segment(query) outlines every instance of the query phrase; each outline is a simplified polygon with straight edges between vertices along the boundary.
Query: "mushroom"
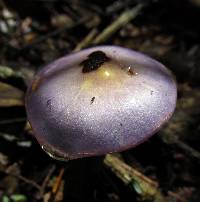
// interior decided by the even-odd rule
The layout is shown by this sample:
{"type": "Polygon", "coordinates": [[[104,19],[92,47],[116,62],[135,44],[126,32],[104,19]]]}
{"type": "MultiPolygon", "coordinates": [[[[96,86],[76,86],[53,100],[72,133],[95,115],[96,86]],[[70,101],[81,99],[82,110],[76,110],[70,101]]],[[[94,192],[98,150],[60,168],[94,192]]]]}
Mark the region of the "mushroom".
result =
{"type": "Polygon", "coordinates": [[[56,60],[45,67],[38,73],[27,91],[26,102],[27,115],[35,136],[42,148],[51,156],[57,159],[63,160],[67,160],[85,157],[102,155],[108,153],[124,151],[137,145],[143,142],[158,131],[164,123],[166,123],[172,115],[176,105],[177,93],[176,83],[172,74],[165,66],[153,59],[143,54],[129,49],[116,46],[99,46],[90,48],[73,53],[56,60]]]}

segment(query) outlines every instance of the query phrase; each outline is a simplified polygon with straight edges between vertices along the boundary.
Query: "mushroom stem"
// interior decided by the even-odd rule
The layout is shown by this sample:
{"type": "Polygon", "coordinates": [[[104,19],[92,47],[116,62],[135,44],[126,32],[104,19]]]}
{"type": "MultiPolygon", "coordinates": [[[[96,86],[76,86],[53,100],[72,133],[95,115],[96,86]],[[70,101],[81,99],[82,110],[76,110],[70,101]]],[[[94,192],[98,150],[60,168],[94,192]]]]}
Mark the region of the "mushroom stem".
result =
{"type": "Polygon", "coordinates": [[[67,198],[69,198],[74,199],[71,201],[79,201],[81,198],[81,201],[91,201],[93,200],[94,192],[94,188],[98,187],[99,178],[101,181],[100,171],[103,165],[103,157],[89,157],[91,158],[78,159],[74,161],[69,161],[67,162],[67,166],[65,170],[65,175],[64,179],[66,179],[65,182],[65,186],[66,194],[68,195],[67,198]],[[71,194],[76,193],[76,196],[71,194]]]}

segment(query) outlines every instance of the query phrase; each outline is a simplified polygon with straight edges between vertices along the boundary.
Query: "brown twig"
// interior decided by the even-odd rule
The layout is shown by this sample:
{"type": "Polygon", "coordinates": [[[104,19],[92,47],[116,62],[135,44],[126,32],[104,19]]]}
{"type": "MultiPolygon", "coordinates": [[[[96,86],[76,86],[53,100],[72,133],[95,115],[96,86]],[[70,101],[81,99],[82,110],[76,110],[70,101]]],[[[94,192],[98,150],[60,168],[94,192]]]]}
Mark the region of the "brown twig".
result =
{"type": "Polygon", "coordinates": [[[62,167],[57,178],[56,179],[56,180],[52,188],[52,193],[55,195],[59,189],[59,188],[61,184],[62,178],[64,174],[65,169],[63,168],[62,167]]]}
{"type": "Polygon", "coordinates": [[[154,181],[144,175],[135,169],[126,164],[116,156],[109,154],[105,158],[104,162],[116,175],[118,177],[126,184],[128,185],[132,184],[136,192],[140,195],[142,199],[147,200],[151,200],[155,202],[167,202],[168,200],[163,196],[158,187],[158,183],[154,181]]]}
{"type": "Polygon", "coordinates": [[[1,169],[0,172],[1,172],[7,175],[15,177],[20,180],[26,183],[27,184],[28,184],[40,191],[41,190],[41,186],[36,183],[36,182],[25,177],[20,175],[21,174],[18,174],[12,173],[5,169],[6,170],[1,169]]]}
{"type": "Polygon", "coordinates": [[[93,29],[92,29],[86,37],[79,43],[77,45],[74,50],[75,52],[87,47],[88,46],[92,43],[93,40],[97,33],[97,29],[95,28],[93,29]]]}
{"type": "Polygon", "coordinates": [[[43,196],[45,189],[48,183],[49,182],[52,175],[56,168],[56,167],[54,164],[49,170],[41,186],[40,195],[41,196],[43,196]]]}
{"type": "Polygon", "coordinates": [[[93,43],[96,44],[102,43],[106,41],[108,39],[117,31],[122,27],[126,25],[129,22],[135,18],[139,13],[143,7],[143,4],[139,4],[133,8],[122,13],[112,24],[107,27],[94,39],[93,43]]]}
{"type": "Polygon", "coordinates": [[[189,86],[185,84],[183,85],[179,86],[182,97],[178,100],[176,110],[172,118],[166,126],[159,132],[160,136],[159,137],[161,138],[164,143],[176,146],[182,150],[188,155],[193,158],[200,159],[200,152],[197,150],[193,148],[185,142],[184,143],[185,137],[189,137],[188,134],[195,134],[195,129],[191,130],[191,126],[195,124],[198,120],[194,117],[199,117],[200,113],[199,105],[200,93],[198,89],[194,89],[189,86]]]}
{"type": "Polygon", "coordinates": [[[8,124],[12,124],[16,123],[25,122],[26,120],[26,118],[24,117],[20,118],[10,119],[6,120],[8,119],[5,120],[1,120],[0,122],[0,125],[8,124]]]}

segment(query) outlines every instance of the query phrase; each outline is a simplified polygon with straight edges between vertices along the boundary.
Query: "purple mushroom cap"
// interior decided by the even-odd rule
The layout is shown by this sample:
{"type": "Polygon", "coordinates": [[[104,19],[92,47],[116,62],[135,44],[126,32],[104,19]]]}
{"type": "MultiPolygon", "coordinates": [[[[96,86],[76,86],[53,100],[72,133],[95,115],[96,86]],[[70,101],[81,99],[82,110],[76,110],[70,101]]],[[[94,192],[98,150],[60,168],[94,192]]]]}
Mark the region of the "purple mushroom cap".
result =
{"type": "Polygon", "coordinates": [[[35,136],[45,151],[54,157],[63,160],[75,159],[90,156],[95,156],[109,153],[122,151],[135,146],[143,142],[160,129],[163,124],[166,123],[173,113],[176,105],[177,93],[176,83],[170,71],[160,63],[149,57],[129,49],[116,46],[97,46],[74,53],[61,58],[44,67],[35,77],[27,92],[26,99],[26,106],[28,118],[33,130],[35,136]]]}

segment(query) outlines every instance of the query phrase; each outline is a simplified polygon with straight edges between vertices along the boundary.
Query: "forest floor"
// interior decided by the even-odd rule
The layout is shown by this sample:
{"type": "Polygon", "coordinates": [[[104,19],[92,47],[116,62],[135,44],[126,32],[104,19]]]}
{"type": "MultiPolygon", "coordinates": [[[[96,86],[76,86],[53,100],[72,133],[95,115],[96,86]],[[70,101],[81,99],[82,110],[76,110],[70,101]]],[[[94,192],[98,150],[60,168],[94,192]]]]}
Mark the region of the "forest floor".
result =
{"type": "Polygon", "coordinates": [[[4,0],[0,0],[0,202],[31,202],[42,201],[47,202],[70,201],[129,202],[135,201],[164,202],[200,202],[200,196],[200,90],[200,27],[199,23],[200,15],[200,1],[196,0],[109,0],[105,1],[99,0],[70,0],[66,1],[52,0],[4,0]],[[178,101],[174,115],[167,125],[146,142],[128,151],[117,154],[99,158],[88,158],[66,162],[60,162],[49,157],[41,148],[35,139],[27,120],[24,104],[24,97],[27,87],[36,71],[46,64],[73,51],[77,51],[81,49],[101,44],[119,45],[142,52],[158,60],[167,66],[174,74],[177,80],[178,90],[178,101]]]}

